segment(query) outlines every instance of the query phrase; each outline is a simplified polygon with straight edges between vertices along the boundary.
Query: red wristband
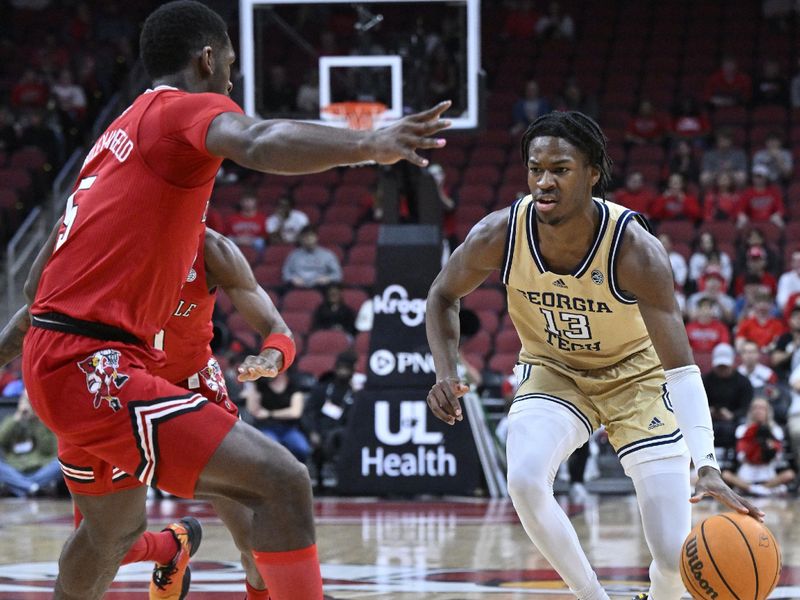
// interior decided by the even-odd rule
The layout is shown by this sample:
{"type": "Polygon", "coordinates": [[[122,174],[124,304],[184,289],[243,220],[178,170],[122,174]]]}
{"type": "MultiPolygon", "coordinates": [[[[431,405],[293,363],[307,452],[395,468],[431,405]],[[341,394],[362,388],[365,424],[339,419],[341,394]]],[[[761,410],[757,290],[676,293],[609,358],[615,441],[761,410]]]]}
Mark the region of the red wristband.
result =
{"type": "Polygon", "coordinates": [[[296,347],[292,338],[287,335],[278,333],[271,333],[263,342],[261,349],[263,351],[269,348],[278,350],[283,356],[283,364],[279,372],[284,372],[289,368],[295,359],[296,347]]]}

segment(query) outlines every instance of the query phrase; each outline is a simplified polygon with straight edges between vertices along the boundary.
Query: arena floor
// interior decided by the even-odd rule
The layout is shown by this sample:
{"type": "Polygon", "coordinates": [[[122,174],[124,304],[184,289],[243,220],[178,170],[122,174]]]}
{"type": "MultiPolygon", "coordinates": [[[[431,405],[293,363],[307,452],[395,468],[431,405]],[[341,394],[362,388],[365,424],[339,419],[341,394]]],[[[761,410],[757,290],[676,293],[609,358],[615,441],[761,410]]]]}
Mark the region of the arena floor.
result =
{"type": "MultiPolygon", "coordinates": [[[[318,538],[326,593],[338,599],[449,600],[493,600],[564,599],[572,597],[527,539],[509,501],[462,499],[422,502],[325,498],[317,502],[318,538]]],[[[5,500],[0,503],[0,600],[43,600],[50,597],[60,548],[71,527],[71,506],[67,500],[5,500]]],[[[586,506],[564,504],[600,576],[612,597],[627,598],[646,588],[648,554],[633,496],[593,496],[586,506]]],[[[189,600],[241,600],[244,595],[243,575],[234,547],[225,529],[205,503],[157,499],[148,503],[151,527],[156,528],[190,513],[204,523],[204,541],[193,561],[193,581],[189,600]]],[[[784,567],[779,586],[771,598],[800,598],[800,513],[794,499],[759,501],[759,505],[767,512],[767,523],[783,547],[784,567]]],[[[123,566],[107,599],[145,598],[151,564],[123,566]]],[[[695,521],[713,513],[717,506],[707,501],[694,511],[695,521]]]]}

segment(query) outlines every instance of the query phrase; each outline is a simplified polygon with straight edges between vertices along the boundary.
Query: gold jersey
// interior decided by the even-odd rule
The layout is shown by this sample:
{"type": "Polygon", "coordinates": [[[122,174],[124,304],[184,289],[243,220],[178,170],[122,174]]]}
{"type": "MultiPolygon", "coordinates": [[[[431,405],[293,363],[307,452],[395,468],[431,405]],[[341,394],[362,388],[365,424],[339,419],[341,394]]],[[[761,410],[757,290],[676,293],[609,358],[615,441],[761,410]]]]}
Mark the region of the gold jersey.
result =
{"type": "Polygon", "coordinates": [[[616,275],[616,260],[626,227],[638,215],[620,205],[593,198],[601,216],[598,232],[585,257],[571,274],[557,274],[549,270],[539,249],[535,210],[532,197],[528,195],[514,203],[510,211],[504,261],[501,273],[507,292],[509,313],[521,340],[520,363],[534,364],[543,361],[554,361],[576,370],[592,370],[611,366],[652,345],[635,299],[619,288],[616,275]]]}

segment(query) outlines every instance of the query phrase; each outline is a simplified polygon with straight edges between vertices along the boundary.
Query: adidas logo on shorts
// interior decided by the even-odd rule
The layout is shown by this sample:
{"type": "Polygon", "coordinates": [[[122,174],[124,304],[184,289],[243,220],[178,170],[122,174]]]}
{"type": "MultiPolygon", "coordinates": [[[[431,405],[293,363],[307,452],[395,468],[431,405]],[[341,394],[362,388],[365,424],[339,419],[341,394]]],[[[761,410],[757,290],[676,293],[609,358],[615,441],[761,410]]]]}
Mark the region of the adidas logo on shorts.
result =
{"type": "Polygon", "coordinates": [[[567,288],[568,287],[566,283],[565,283],[563,279],[559,278],[553,282],[553,285],[557,287],[563,288],[567,288]]]}
{"type": "Polygon", "coordinates": [[[664,425],[664,423],[657,417],[653,417],[648,426],[648,430],[652,430],[656,428],[664,425]]]}

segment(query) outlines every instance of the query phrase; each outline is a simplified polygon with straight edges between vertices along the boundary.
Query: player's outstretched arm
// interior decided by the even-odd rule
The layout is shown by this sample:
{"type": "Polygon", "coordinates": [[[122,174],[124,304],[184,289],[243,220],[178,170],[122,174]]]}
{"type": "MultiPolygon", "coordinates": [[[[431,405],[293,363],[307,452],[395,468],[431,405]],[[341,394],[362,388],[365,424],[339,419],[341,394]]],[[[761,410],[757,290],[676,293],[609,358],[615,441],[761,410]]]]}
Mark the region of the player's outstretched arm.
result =
{"type": "MultiPolygon", "coordinates": [[[[265,338],[271,334],[281,334],[291,337],[291,332],[266,292],[257,282],[249,264],[239,248],[230,240],[212,229],[207,229],[206,234],[204,252],[207,277],[209,288],[221,287],[230,298],[235,308],[255,330],[265,338]]],[[[284,360],[283,354],[275,348],[267,348],[258,355],[247,356],[239,368],[239,379],[243,381],[253,380],[262,377],[274,377],[281,370],[284,360]]]]}
{"type": "Polygon", "coordinates": [[[336,166],[372,161],[382,164],[391,164],[405,159],[419,166],[426,166],[428,162],[415,152],[420,149],[434,149],[445,145],[445,140],[431,136],[451,125],[449,121],[441,118],[442,113],[451,105],[451,101],[444,101],[425,111],[404,117],[388,127],[374,131],[358,131],[287,120],[260,120],[233,112],[222,113],[213,120],[207,132],[206,147],[212,154],[230,159],[245,167],[264,172],[283,174],[301,174],[319,172],[336,166]]]}
{"type": "Polygon", "coordinates": [[[636,297],[641,315],[666,374],[667,387],[677,421],[688,447],[699,476],[695,494],[691,499],[694,504],[707,496],[713,497],[732,509],[762,521],[764,513],[748,501],[738,495],[723,481],[715,456],[713,431],[707,397],[698,368],[695,364],[679,308],[675,299],[673,278],[668,256],[660,242],[636,223],[631,223],[626,230],[617,267],[618,280],[623,291],[636,297]]]}
{"type": "Polygon", "coordinates": [[[501,267],[509,209],[505,209],[488,215],[473,228],[462,245],[458,247],[434,281],[429,291],[426,306],[426,329],[428,342],[434,359],[437,380],[427,396],[428,405],[436,417],[451,425],[463,419],[459,398],[470,389],[457,376],[458,345],[460,335],[459,318],[460,299],[475,289],[495,270],[501,267]]]}

